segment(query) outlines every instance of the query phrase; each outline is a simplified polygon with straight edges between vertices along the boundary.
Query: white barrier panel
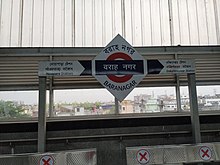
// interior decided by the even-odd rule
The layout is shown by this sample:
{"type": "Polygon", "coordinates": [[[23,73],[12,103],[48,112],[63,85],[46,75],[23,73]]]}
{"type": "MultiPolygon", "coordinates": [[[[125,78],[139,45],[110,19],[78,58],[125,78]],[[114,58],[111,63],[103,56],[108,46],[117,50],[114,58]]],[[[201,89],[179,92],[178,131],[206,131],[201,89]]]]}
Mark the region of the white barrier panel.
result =
{"type": "Polygon", "coordinates": [[[37,154],[18,155],[2,156],[0,158],[0,165],[47,165],[97,165],[97,160],[96,149],[88,149],[84,150],[75,150],[49,153],[37,154]]]}
{"type": "Polygon", "coordinates": [[[200,143],[202,144],[192,145],[193,144],[185,145],[171,145],[149,146],[131,147],[127,147],[126,150],[127,165],[131,165],[150,164],[179,164],[186,163],[207,162],[215,162],[220,161],[220,143],[200,143]]]}
{"type": "Polygon", "coordinates": [[[127,161],[127,165],[131,165],[150,164],[176,164],[186,162],[186,155],[184,147],[180,146],[169,145],[165,146],[152,146],[134,147],[130,147],[126,148],[127,161]]]}
{"type": "Polygon", "coordinates": [[[202,162],[206,161],[204,162],[216,161],[215,150],[214,144],[208,143],[203,143],[205,144],[191,145],[186,145],[185,147],[187,155],[187,162],[202,162]]]}
{"type": "Polygon", "coordinates": [[[67,152],[65,153],[66,159],[67,164],[65,165],[95,165],[97,164],[97,160],[96,151],[95,149],[93,150],[88,150],[90,151],[82,150],[71,152],[67,152]]]}
{"type": "Polygon", "coordinates": [[[214,145],[215,149],[214,147],[215,152],[216,160],[219,160],[220,162],[220,143],[215,143],[214,145]]]}
{"type": "Polygon", "coordinates": [[[163,162],[163,149],[158,147],[150,147],[145,146],[141,147],[132,147],[126,148],[127,161],[127,165],[131,165],[148,164],[162,164],[163,162]]]}
{"type": "Polygon", "coordinates": [[[165,146],[165,148],[163,148],[163,155],[164,159],[163,164],[173,164],[181,162],[181,163],[186,162],[186,155],[185,148],[182,146],[177,146],[171,145],[173,146],[165,146]]]}
{"type": "Polygon", "coordinates": [[[29,155],[12,155],[14,156],[9,155],[5,156],[6,155],[2,155],[1,157],[0,155],[0,165],[15,165],[13,164],[18,165],[29,165],[28,156],[29,155]]]}
{"type": "Polygon", "coordinates": [[[66,161],[65,154],[63,153],[45,153],[43,154],[38,154],[29,156],[29,163],[32,165],[46,165],[44,164],[51,165],[57,165],[64,164],[66,161]]]}

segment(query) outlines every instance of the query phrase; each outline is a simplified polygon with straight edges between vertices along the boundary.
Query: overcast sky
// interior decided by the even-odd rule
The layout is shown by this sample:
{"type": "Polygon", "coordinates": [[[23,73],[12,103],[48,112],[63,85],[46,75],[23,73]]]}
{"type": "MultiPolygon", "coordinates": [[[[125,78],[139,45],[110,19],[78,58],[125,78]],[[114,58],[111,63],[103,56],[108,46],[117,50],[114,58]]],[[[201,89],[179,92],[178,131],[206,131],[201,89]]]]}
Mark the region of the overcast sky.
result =
{"type": "MultiPolygon", "coordinates": [[[[68,102],[66,103],[77,102],[94,102],[98,101],[105,102],[114,101],[114,97],[105,89],[78,89],[76,90],[59,90],[55,91],[55,103],[68,102]]],[[[38,92],[36,91],[7,91],[5,92],[1,91],[0,94],[0,100],[21,101],[25,103],[26,104],[37,104],[38,102],[38,92]]],[[[145,94],[154,95],[155,98],[159,95],[165,95],[163,94],[171,95],[175,95],[175,88],[173,87],[158,87],[156,88],[136,88],[124,99],[128,99],[133,100],[134,96],[142,94],[145,94]]],[[[209,86],[207,87],[197,87],[197,91],[198,95],[214,95],[214,93],[219,93],[220,95],[220,86],[209,86]]],[[[181,95],[188,95],[188,92],[187,87],[182,87],[181,90],[181,95]]]]}

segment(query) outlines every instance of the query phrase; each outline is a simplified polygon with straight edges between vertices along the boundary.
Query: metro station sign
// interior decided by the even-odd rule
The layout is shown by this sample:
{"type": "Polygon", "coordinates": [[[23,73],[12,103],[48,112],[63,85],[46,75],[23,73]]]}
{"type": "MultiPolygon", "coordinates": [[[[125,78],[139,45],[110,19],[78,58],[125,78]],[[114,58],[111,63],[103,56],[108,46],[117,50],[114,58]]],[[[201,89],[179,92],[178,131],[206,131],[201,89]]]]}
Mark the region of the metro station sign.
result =
{"type": "Polygon", "coordinates": [[[104,87],[120,101],[124,100],[124,99],[142,80],[147,74],[182,74],[195,73],[195,64],[194,60],[156,60],[145,60],[121,35],[117,35],[92,61],[43,61],[39,63],[38,76],[76,76],[91,75],[97,79],[104,87]]]}
{"type": "Polygon", "coordinates": [[[92,75],[111,93],[120,101],[122,101],[140,82],[144,78],[146,74],[146,70],[147,66],[146,62],[142,56],[122,37],[118,34],[92,61],[92,75]]]}

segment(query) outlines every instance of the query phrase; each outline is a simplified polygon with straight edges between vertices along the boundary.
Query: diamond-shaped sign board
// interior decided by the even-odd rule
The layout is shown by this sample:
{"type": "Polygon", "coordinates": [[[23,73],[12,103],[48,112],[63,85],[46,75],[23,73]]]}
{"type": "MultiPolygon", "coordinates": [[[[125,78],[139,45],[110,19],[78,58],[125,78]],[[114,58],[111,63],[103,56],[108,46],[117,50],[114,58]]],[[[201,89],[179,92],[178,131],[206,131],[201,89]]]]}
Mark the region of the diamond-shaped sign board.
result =
{"type": "Polygon", "coordinates": [[[93,76],[111,93],[120,101],[124,100],[125,97],[140,83],[147,73],[146,68],[147,68],[145,59],[121,36],[118,34],[97,56],[93,59],[92,64],[93,76]]]}

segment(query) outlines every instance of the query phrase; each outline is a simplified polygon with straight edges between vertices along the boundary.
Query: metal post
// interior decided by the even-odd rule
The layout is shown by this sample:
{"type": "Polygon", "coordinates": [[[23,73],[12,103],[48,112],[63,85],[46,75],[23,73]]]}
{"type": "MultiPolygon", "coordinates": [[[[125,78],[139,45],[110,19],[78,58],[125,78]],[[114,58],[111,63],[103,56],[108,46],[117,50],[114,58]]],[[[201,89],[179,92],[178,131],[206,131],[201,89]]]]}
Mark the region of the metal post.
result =
{"type": "Polygon", "coordinates": [[[176,77],[176,93],[177,107],[177,111],[179,112],[183,111],[181,109],[181,101],[180,88],[179,76],[177,74],[176,77]]]}
{"type": "Polygon", "coordinates": [[[195,73],[189,73],[188,75],[187,73],[188,83],[189,92],[190,104],[191,121],[192,127],[192,131],[194,142],[195,143],[201,143],[200,125],[199,119],[198,106],[197,96],[196,87],[195,73]]]}
{"type": "MultiPolygon", "coordinates": [[[[180,84],[179,75],[177,74],[175,75],[176,79],[176,85],[175,90],[176,88],[176,94],[177,108],[177,112],[181,112],[181,101],[180,88],[180,84]]],[[[176,52],[175,57],[175,59],[178,60],[178,55],[176,52]]]]}
{"type": "MultiPolygon", "coordinates": [[[[49,86],[49,117],[53,117],[54,115],[53,116],[54,112],[53,114],[54,99],[54,92],[52,86],[53,88],[53,77],[50,77],[49,86]]],[[[50,61],[53,61],[53,56],[50,56],[50,61]]]]}
{"type": "Polygon", "coordinates": [[[53,117],[54,116],[54,112],[52,111],[54,111],[53,106],[54,108],[54,90],[52,89],[53,81],[53,77],[50,78],[49,94],[49,117],[53,117]]]}
{"type": "Polygon", "coordinates": [[[115,114],[119,114],[119,102],[117,98],[115,96],[115,114]]]}
{"type": "Polygon", "coordinates": [[[39,77],[39,96],[38,113],[38,152],[42,153],[45,152],[46,146],[46,77],[39,77]]]}

